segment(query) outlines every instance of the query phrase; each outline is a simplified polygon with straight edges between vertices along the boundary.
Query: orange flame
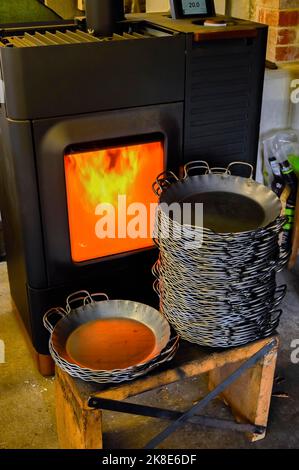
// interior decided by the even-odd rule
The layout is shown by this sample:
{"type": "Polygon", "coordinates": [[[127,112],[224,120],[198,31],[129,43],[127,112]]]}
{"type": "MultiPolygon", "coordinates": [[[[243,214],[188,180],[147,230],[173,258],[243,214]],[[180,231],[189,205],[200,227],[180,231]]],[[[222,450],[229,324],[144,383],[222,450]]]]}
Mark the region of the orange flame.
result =
{"type": "MultiPolygon", "coordinates": [[[[152,246],[152,240],[150,236],[146,239],[115,238],[99,239],[96,235],[95,228],[99,218],[96,214],[96,207],[102,203],[112,204],[117,212],[118,206],[118,195],[127,195],[127,205],[135,202],[142,203],[147,207],[148,219],[147,223],[150,224],[150,204],[157,202],[151,188],[151,184],[157,174],[162,172],[164,168],[164,157],[163,146],[161,141],[106,149],[65,154],[65,172],[72,260],[76,262],[84,261],[96,258],[152,246]]],[[[116,234],[119,232],[116,219],[116,234]]]]}

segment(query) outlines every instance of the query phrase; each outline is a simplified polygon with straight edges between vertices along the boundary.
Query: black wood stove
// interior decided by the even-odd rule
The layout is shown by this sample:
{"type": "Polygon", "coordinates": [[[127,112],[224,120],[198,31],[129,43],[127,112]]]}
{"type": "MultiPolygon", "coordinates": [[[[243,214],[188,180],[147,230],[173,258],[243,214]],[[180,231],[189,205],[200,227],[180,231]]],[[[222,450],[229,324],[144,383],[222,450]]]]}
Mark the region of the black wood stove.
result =
{"type": "Polygon", "coordinates": [[[265,26],[241,20],[224,19],[226,26],[204,26],[204,18],[172,19],[168,14],[140,14],[115,19],[109,37],[92,34],[83,19],[46,24],[14,25],[0,31],[0,95],[1,209],[4,227],[11,294],[30,334],[34,347],[39,354],[48,354],[47,335],[42,323],[43,314],[50,307],[64,304],[67,295],[79,289],[107,292],[111,298],[125,298],[153,304],[151,267],[157,255],[149,238],[128,240],[125,236],[110,242],[100,239],[95,228],[98,220],[96,208],[100,202],[114,201],[116,192],[121,190],[128,198],[148,204],[154,201],[151,185],[155,176],[166,169],[177,171],[184,162],[201,158],[216,166],[225,166],[232,161],[241,160],[255,164],[257,151],[267,31],[265,26]]]}

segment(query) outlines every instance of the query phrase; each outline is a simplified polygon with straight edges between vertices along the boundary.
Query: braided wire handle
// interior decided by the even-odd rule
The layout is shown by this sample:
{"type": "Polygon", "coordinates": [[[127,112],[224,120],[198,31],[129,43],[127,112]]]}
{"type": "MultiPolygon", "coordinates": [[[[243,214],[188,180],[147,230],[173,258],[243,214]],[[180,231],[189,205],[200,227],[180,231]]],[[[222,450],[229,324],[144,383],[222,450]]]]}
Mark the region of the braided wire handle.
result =
{"type": "Polygon", "coordinates": [[[90,294],[84,298],[83,303],[84,306],[89,305],[87,304],[95,303],[95,299],[99,297],[104,297],[106,301],[109,300],[109,296],[105,293],[92,293],[94,294],[90,294]]]}
{"type": "Polygon", "coordinates": [[[200,170],[198,174],[203,174],[201,170],[205,170],[205,174],[221,174],[229,176],[232,174],[231,169],[232,167],[237,165],[240,166],[245,166],[251,169],[249,179],[252,180],[254,173],[254,169],[253,165],[249,164],[250,163],[237,161],[231,163],[226,167],[210,167],[207,161],[202,160],[198,160],[187,163],[184,167],[184,179],[190,176],[191,172],[194,177],[194,172],[200,170]]]}
{"type": "Polygon", "coordinates": [[[231,167],[238,165],[241,166],[245,166],[251,170],[250,175],[248,179],[253,180],[254,171],[254,167],[250,163],[237,161],[229,164],[227,168],[227,171],[231,173],[231,167]]]}
{"type": "Polygon", "coordinates": [[[98,293],[90,294],[88,291],[82,290],[76,292],[69,295],[66,301],[66,308],[59,307],[55,307],[50,309],[44,314],[43,319],[43,323],[46,329],[52,334],[54,327],[49,319],[54,315],[58,315],[62,318],[70,314],[72,310],[71,304],[83,299],[83,304],[84,306],[91,303],[94,303],[94,297],[104,296],[105,300],[109,300],[108,294],[102,293],[98,293]],[[87,294],[84,296],[81,294],[87,294]]]}
{"type": "Polygon", "coordinates": [[[160,259],[158,259],[153,266],[151,271],[155,279],[152,286],[155,293],[160,297],[161,294],[160,289],[160,270],[161,264],[160,259]]]}
{"type": "Polygon", "coordinates": [[[81,291],[77,291],[69,295],[66,300],[66,310],[68,314],[70,313],[72,309],[71,304],[83,300],[82,305],[84,305],[84,302],[87,297],[89,298],[92,303],[92,299],[90,293],[86,290],[79,290],[81,291]]]}
{"type": "Polygon", "coordinates": [[[160,257],[159,257],[153,266],[151,271],[154,276],[158,279],[160,276],[160,270],[161,264],[160,257]]]}
{"type": "Polygon", "coordinates": [[[49,332],[51,334],[53,333],[55,326],[54,327],[50,321],[50,319],[55,313],[56,317],[57,315],[63,318],[67,315],[67,311],[65,310],[61,307],[54,307],[56,308],[52,308],[45,313],[43,317],[43,323],[45,327],[49,332]]]}
{"type": "Polygon", "coordinates": [[[179,178],[171,171],[164,171],[158,175],[155,181],[152,185],[152,188],[156,196],[160,197],[163,192],[167,189],[174,183],[179,181],[179,178]]]}
{"type": "Polygon", "coordinates": [[[208,163],[206,161],[202,160],[196,160],[188,163],[184,166],[184,177],[183,179],[190,177],[190,173],[192,173],[194,177],[193,171],[194,172],[200,170],[200,172],[198,174],[207,174],[210,172],[210,168],[208,163]],[[203,173],[202,172],[201,170],[205,170],[205,172],[203,173]]]}
{"type": "MultiPolygon", "coordinates": [[[[211,174],[220,174],[226,176],[230,176],[232,167],[237,165],[241,166],[245,166],[251,170],[249,180],[253,180],[254,171],[254,167],[250,164],[246,162],[242,162],[238,161],[230,163],[227,168],[219,167],[213,167],[211,168],[207,162],[203,160],[196,160],[188,163],[184,166],[184,173],[183,180],[187,179],[190,175],[194,176],[194,173],[202,175],[211,174]]],[[[164,191],[165,191],[174,183],[180,181],[178,177],[171,171],[167,170],[159,174],[156,179],[152,186],[153,191],[159,198],[164,191]]]]}
{"type": "Polygon", "coordinates": [[[281,316],[282,316],[283,312],[281,309],[279,310],[272,311],[271,316],[268,321],[264,326],[262,329],[262,334],[265,335],[270,335],[274,333],[279,324],[281,316]]]}
{"type": "Polygon", "coordinates": [[[218,175],[231,176],[231,172],[226,168],[222,167],[214,167],[210,168],[209,174],[218,175]]]}
{"type": "Polygon", "coordinates": [[[274,298],[274,303],[273,308],[274,308],[278,307],[281,302],[284,298],[286,294],[287,290],[287,285],[282,285],[278,287],[277,287],[275,291],[274,298]]]}
{"type": "MultiPolygon", "coordinates": [[[[285,268],[289,261],[291,254],[292,250],[286,250],[282,247],[279,247],[279,255],[277,259],[278,260],[273,261],[273,266],[269,269],[274,269],[277,273],[281,271],[285,268]]],[[[276,226],[272,228],[273,232],[275,232],[278,236],[281,232],[283,227],[288,221],[288,217],[286,216],[279,216],[276,220],[276,226]]],[[[260,229],[259,232],[256,237],[257,238],[264,235],[266,229],[260,229]]]]}
{"type": "Polygon", "coordinates": [[[155,281],[154,281],[152,286],[154,291],[160,299],[161,294],[160,289],[160,281],[159,279],[155,279],[155,281]]]}
{"type": "Polygon", "coordinates": [[[275,271],[278,273],[282,271],[285,268],[289,261],[291,254],[292,251],[287,251],[282,248],[280,248],[280,257],[279,255],[277,262],[276,260],[275,271]]]}

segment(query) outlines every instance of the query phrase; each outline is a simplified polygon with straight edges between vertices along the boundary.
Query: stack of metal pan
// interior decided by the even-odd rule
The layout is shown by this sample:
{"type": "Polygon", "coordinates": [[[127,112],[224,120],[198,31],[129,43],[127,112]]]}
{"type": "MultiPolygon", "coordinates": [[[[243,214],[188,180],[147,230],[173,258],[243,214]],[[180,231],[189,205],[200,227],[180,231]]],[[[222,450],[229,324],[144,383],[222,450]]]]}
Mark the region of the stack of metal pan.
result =
{"type": "Polygon", "coordinates": [[[184,178],[180,180],[173,174],[159,175],[154,185],[155,192],[159,195],[160,203],[157,213],[155,238],[161,254],[152,271],[156,278],[154,287],[160,298],[160,309],[179,335],[184,339],[199,345],[224,348],[241,345],[270,335],[278,328],[281,312],[278,307],[286,292],[286,286],[276,286],[276,273],[282,269],[288,261],[289,253],[280,252],[279,237],[286,219],[280,217],[281,207],[280,201],[271,190],[257,183],[252,179],[253,167],[250,178],[231,176],[232,165],[243,165],[239,162],[230,165],[228,169],[210,169],[207,163],[200,161],[186,165],[184,178]],[[201,208],[203,203],[203,219],[201,224],[194,224],[196,213],[201,208]],[[191,215],[191,223],[186,223],[183,212],[188,210],[191,215]],[[175,210],[173,203],[179,204],[181,212],[175,210]]]}
{"type": "Polygon", "coordinates": [[[72,376],[87,381],[110,384],[133,380],[150,372],[162,364],[169,361],[174,357],[179,345],[179,336],[171,334],[171,330],[169,324],[163,315],[152,307],[132,301],[118,300],[109,300],[105,294],[90,294],[86,291],[80,291],[69,296],[66,303],[66,308],[57,307],[50,310],[44,315],[44,325],[50,333],[49,349],[52,357],[57,366],[72,376]],[[96,300],[103,296],[105,300],[96,300]]]}

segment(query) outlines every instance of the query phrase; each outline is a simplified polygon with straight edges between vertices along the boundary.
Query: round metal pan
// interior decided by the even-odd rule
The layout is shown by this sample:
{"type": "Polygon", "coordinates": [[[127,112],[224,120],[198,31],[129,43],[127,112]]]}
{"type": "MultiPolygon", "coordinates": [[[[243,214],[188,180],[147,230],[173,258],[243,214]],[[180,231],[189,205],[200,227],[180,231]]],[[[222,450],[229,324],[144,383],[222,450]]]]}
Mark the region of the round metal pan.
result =
{"type": "Polygon", "coordinates": [[[217,347],[232,347],[258,339],[273,332],[279,322],[279,314],[276,310],[285,294],[285,286],[276,289],[276,274],[287,263],[288,255],[279,248],[279,236],[286,221],[281,215],[281,202],[270,189],[253,181],[253,166],[244,164],[251,169],[250,179],[232,175],[231,170],[234,165],[245,165],[236,161],[226,169],[210,168],[206,162],[198,161],[185,165],[185,176],[180,180],[170,171],[158,176],[152,188],[159,198],[159,204],[156,217],[155,242],[160,251],[159,259],[152,271],[155,277],[154,288],[160,299],[160,308],[170,323],[183,339],[202,345],[217,347]],[[198,204],[203,204],[203,221],[198,216],[202,209],[198,204]],[[183,206],[189,204],[185,213],[183,206]]]}
{"type": "Polygon", "coordinates": [[[138,366],[133,366],[126,369],[109,371],[96,371],[80,367],[75,364],[67,362],[67,361],[59,356],[54,349],[50,340],[49,344],[49,348],[52,358],[59,367],[73,377],[89,382],[93,382],[105,384],[116,384],[136,379],[147,374],[163,364],[173,359],[179,347],[179,336],[173,336],[170,340],[165,349],[155,358],[143,364],[139,364],[138,366]]]}
{"type": "MultiPolygon", "coordinates": [[[[194,212],[196,209],[195,203],[203,203],[203,227],[218,233],[236,233],[253,231],[267,226],[279,216],[281,211],[281,204],[279,199],[272,190],[258,183],[251,179],[235,176],[228,174],[210,174],[190,176],[183,180],[175,182],[165,191],[160,195],[160,203],[165,203],[168,205],[175,203],[192,203],[194,212]]],[[[173,220],[181,224],[182,219],[177,220],[175,214],[173,220]]],[[[196,220],[194,213],[193,220],[196,220]]]]}
{"type": "Polygon", "coordinates": [[[132,301],[124,300],[110,300],[94,301],[94,296],[88,294],[84,300],[84,305],[73,309],[67,308],[67,312],[62,309],[49,311],[44,318],[44,324],[51,333],[51,342],[54,350],[64,360],[72,364],[76,364],[83,368],[88,368],[92,370],[121,370],[147,362],[159,355],[169,342],[171,333],[169,324],[163,315],[158,311],[147,305],[132,301]],[[54,311],[62,317],[53,328],[50,318],[54,311]]]}

